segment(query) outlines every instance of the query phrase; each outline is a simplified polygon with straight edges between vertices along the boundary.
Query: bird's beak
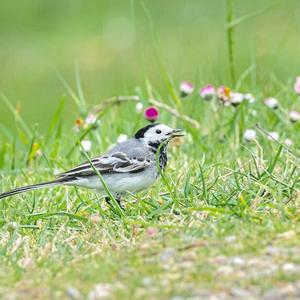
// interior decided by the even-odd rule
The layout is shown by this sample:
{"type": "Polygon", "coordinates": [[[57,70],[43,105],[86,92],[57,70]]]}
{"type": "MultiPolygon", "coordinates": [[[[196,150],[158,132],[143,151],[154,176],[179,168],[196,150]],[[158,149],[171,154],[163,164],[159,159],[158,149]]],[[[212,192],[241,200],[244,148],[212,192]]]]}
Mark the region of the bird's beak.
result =
{"type": "Polygon", "coordinates": [[[185,133],[183,129],[174,129],[172,133],[172,139],[174,137],[178,137],[185,136],[185,133]]]}

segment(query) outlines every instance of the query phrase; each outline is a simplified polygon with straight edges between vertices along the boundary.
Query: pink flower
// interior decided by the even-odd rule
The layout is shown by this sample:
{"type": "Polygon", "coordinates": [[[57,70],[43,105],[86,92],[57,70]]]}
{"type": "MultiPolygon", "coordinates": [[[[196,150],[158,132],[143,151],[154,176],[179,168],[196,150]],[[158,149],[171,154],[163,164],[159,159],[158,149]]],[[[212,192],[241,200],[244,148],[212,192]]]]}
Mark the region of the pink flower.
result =
{"type": "Polygon", "coordinates": [[[157,108],[153,106],[146,108],[144,112],[144,115],[147,120],[153,122],[157,120],[159,115],[159,112],[157,108]]]}
{"type": "Polygon", "coordinates": [[[183,98],[193,93],[194,89],[194,85],[191,83],[187,81],[182,81],[180,84],[180,88],[179,86],[180,92],[180,96],[183,98]]]}
{"type": "Polygon", "coordinates": [[[300,77],[299,75],[296,79],[296,81],[294,85],[294,89],[297,94],[300,95],[300,77]]]}
{"type": "Polygon", "coordinates": [[[199,91],[200,96],[206,100],[210,100],[216,95],[216,91],[213,85],[209,84],[206,86],[202,87],[199,91]]]}

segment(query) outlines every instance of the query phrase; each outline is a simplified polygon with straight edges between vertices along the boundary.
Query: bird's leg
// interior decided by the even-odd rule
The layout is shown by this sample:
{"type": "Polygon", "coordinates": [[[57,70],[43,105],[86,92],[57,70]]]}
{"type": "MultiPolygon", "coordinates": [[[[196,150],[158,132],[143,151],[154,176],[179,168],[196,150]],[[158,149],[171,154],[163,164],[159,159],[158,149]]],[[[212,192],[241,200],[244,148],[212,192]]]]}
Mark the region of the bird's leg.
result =
{"type": "MultiPolygon", "coordinates": [[[[115,198],[116,201],[122,210],[125,210],[122,204],[121,203],[121,196],[119,195],[118,194],[115,198]]],[[[111,202],[111,201],[110,197],[105,197],[106,202],[111,206],[113,206],[111,202]]]]}
{"type": "Polygon", "coordinates": [[[124,208],[121,203],[121,196],[119,195],[117,195],[116,200],[120,207],[124,210],[124,208]]]}

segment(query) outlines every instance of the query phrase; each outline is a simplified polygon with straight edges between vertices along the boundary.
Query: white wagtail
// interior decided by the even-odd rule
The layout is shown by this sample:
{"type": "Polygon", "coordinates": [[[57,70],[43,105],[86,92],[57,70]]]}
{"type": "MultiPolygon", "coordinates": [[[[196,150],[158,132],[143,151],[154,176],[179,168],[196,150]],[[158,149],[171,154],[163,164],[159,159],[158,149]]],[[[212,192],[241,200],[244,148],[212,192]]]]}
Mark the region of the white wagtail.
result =
{"type": "Polygon", "coordinates": [[[105,154],[91,159],[93,167],[90,162],[86,162],[66,172],[59,174],[55,180],[22,187],[0,194],[0,199],[28,191],[48,187],[52,187],[60,185],[68,185],[82,187],[94,190],[101,193],[105,193],[105,189],[95,171],[96,168],[100,173],[109,190],[119,203],[121,195],[127,192],[135,193],[150,187],[158,177],[160,173],[159,167],[163,171],[167,163],[167,147],[168,143],[172,138],[184,135],[182,129],[173,129],[163,124],[151,124],[138,130],[134,137],[115,146],[105,154]]]}

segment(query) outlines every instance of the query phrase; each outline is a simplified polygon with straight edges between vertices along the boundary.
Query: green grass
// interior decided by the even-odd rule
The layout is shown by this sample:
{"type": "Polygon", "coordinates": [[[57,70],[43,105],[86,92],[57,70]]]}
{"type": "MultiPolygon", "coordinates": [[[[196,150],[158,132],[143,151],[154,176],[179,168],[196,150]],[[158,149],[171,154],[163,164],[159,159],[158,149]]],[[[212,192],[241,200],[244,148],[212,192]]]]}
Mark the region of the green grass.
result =
{"type": "MultiPolygon", "coordinates": [[[[167,113],[162,111],[161,121],[179,127],[185,128],[188,134],[184,143],[170,148],[170,162],[162,180],[149,190],[134,196],[128,195],[124,201],[125,209],[123,217],[109,207],[103,198],[88,191],[65,187],[39,191],[15,196],[0,201],[1,243],[0,254],[1,266],[0,277],[1,287],[0,292],[3,296],[14,295],[18,298],[26,299],[65,298],[75,287],[84,298],[99,284],[109,284],[109,296],[115,299],[142,298],[169,299],[176,296],[189,297],[205,294],[234,293],[233,286],[249,290],[259,288],[260,295],[277,285],[281,286],[296,281],[298,273],[283,270],[286,263],[300,264],[299,256],[289,254],[299,248],[299,171],[297,153],[297,124],[291,124],[283,112],[270,110],[259,101],[254,104],[243,103],[237,109],[220,105],[216,102],[204,102],[195,96],[182,102],[182,109],[192,117],[202,121],[200,130],[193,129],[188,123],[180,122],[167,113]],[[282,141],[287,136],[296,142],[289,151],[259,131],[257,142],[245,143],[240,136],[245,129],[257,123],[264,128],[280,131],[282,141]],[[267,254],[269,246],[278,249],[278,253],[267,254]],[[243,266],[235,265],[235,261],[243,259],[243,266]],[[255,118],[251,113],[254,109],[259,113],[255,118]],[[193,109],[195,102],[200,106],[198,110],[193,109]]],[[[13,138],[6,137],[1,152],[1,190],[7,190],[13,187],[51,179],[55,168],[64,169],[87,159],[78,146],[68,155],[82,133],[77,134],[70,128],[63,128],[63,117],[59,106],[45,137],[36,130],[26,131],[27,125],[20,120],[16,122],[18,130],[13,138]],[[39,144],[42,155],[34,155],[32,146],[35,142],[39,144]]],[[[132,132],[143,123],[140,116],[134,112],[134,104],[126,103],[108,110],[101,118],[99,127],[89,131],[85,137],[93,142],[93,154],[102,152],[120,132],[132,132]],[[127,115],[131,115],[131,122],[123,122],[127,115]],[[108,124],[111,119],[116,120],[114,128],[108,124]]],[[[286,86],[279,94],[287,93],[286,86]]]]}
{"type": "MultiPolygon", "coordinates": [[[[150,45],[155,49],[155,71],[148,72],[147,68],[153,67],[143,46],[139,54],[146,57],[139,61],[142,75],[136,80],[135,68],[128,62],[125,68],[128,72],[123,87],[108,85],[103,94],[95,87],[96,98],[90,95],[97,78],[87,89],[83,83],[93,76],[94,72],[87,73],[85,63],[80,62],[74,73],[63,63],[57,65],[69,70],[72,75],[58,72],[59,91],[51,90],[57,85],[50,82],[42,90],[58,97],[43,109],[27,95],[37,95],[31,87],[12,92],[11,84],[19,82],[20,78],[9,81],[1,96],[1,115],[4,121],[0,125],[0,191],[52,179],[54,173],[67,169],[87,159],[80,146],[80,139],[92,140],[92,150],[88,155],[93,156],[103,152],[122,134],[131,135],[147,122],[135,110],[137,96],[147,106],[155,99],[179,112],[179,119],[163,107],[160,111],[160,122],[186,130],[187,135],[182,143],[169,145],[169,165],[162,177],[152,188],[139,194],[126,196],[123,203],[126,209],[122,213],[108,206],[103,197],[82,189],[68,187],[40,190],[0,200],[0,299],[209,299],[210,295],[222,299],[242,298],[267,299],[285,299],[297,294],[300,273],[299,166],[299,123],[290,123],[287,113],[292,109],[300,111],[299,97],[293,92],[293,84],[296,73],[297,45],[293,48],[268,43],[269,55],[251,55],[245,50],[247,42],[240,33],[253,32],[251,26],[236,22],[228,37],[230,63],[225,54],[214,64],[208,59],[219,56],[210,47],[200,54],[203,61],[198,69],[196,55],[187,55],[188,68],[182,61],[183,72],[174,72],[174,57],[166,60],[161,52],[166,51],[168,34],[163,29],[157,33],[156,26],[162,23],[174,26],[174,10],[182,8],[177,2],[164,20],[164,9],[169,8],[165,3],[161,8],[154,0],[152,4],[135,7],[135,22],[140,23],[145,13],[153,26],[150,45]],[[218,102],[201,100],[197,92],[184,99],[179,99],[178,80],[194,78],[197,88],[209,82],[219,85],[235,81],[239,91],[252,93],[257,101],[252,104],[245,102],[236,108],[223,106],[218,102]],[[78,133],[73,130],[75,118],[84,118],[98,102],[102,103],[97,126],[83,127],[78,133]],[[94,100],[106,96],[136,96],[119,105],[94,100]],[[271,96],[280,99],[280,107],[275,111],[264,105],[263,98],[271,96]],[[247,142],[242,137],[246,128],[254,128],[257,132],[257,141],[247,142]],[[23,96],[32,115],[19,110],[14,96],[23,96]],[[277,131],[281,137],[279,142],[269,139],[266,132],[277,131]],[[283,144],[286,137],[294,141],[293,145],[288,148],[283,144]],[[201,127],[195,128],[186,117],[197,121],[201,127]],[[41,113],[39,125],[35,125],[36,112],[41,113]]],[[[255,7],[235,4],[228,21],[245,20],[250,22],[270,6],[260,7],[254,0],[255,7]]],[[[297,8],[298,2],[291,1],[261,15],[272,24],[278,15],[287,20],[288,27],[300,19],[287,18],[287,12],[297,8]]],[[[50,17],[42,31],[51,39],[59,38],[64,59],[70,51],[62,37],[72,38],[67,33],[49,25],[54,21],[50,17]]],[[[77,25],[78,32],[68,29],[76,39],[85,36],[87,28],[78,25],[80,5],[74,2],[74,19],[62,24],[77,25]]],[[[216,31],[216,24],[210,20],[205,23],[212,26],[212,40],[222,31],[225,37],[226,25],[216,31]]],[[[37,17],[38,8],[31,2],[32,23],[40,24],[37,17]]],[[[218,23],[226,17],[225,7],[217,7],[218,23]]],[[[84,14],[86,20],[91,17],[90,25],[93,29],[96,12],[92,11],[84,14]]],[[[113,68],[114,76],[121,79],[124,71],[117,72],[119,66],[116,62],[113,68]]],[[[39,76],[37,68],[33,68],[26,81],[39,76]]],[[[49,53],[38,43],[33,46],[33,51],[49,53]]],[[[287,38],[287,46],[291,45],[295,37],[292,29],[287,38]]],[[[11,59],[20,50],[9,43],[5,46],[13,48],[11,59]]],[[[213,14],[214,5],[207,3],[208,15],[213,14]]],[[[189,54],[200,49],[193,41],[189,54]]],[[[167,52],[179,57],[179,50],[171,43],[176,50],[167,52]]],[[[13,30],[8,26],[0,34],[13,30]]],[[[275,37],[274,30],[265,30],[275,37]]],[[[181,16],[188,20],[186,11],[181,16]]],[[[44,37],[37,40],[42,44],[44,37]]]]}

